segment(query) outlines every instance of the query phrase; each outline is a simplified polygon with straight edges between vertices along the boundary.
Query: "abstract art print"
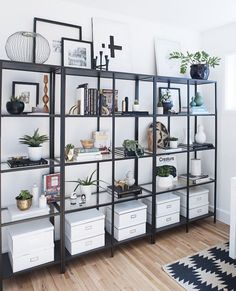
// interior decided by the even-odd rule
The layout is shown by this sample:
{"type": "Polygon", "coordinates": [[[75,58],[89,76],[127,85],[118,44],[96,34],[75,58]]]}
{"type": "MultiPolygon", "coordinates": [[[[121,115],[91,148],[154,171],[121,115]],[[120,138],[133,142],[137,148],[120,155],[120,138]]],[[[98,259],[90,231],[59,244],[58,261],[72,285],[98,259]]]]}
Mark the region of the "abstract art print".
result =
{"type": "Polygon", "coordinates": [[[80,68],[91,69],[92,67],[92,60],[93,56],[92,49],[92,44],[91,42],[75,40],[76,39],[62,38],[62,64],[63,66],[80,68]]]}
{"type": "Polygon", "coordinates": [[[39,18],[34,18],[34,32],[39,33],[47,39],[49,43],[51,52],[46,64],[57,65],[61,65],[61,41],[62,37],[69,38],[80,40],[82,39],[82,30],[81,26],[76,25],[72,24],[64,23],[51,20],[39,18]]]}
{"type": "Polygon", "coordinates": [[[109,71],[132,72],[131,59],[131,54],[129,42],[130,38],[128,24],[98,17],[94,17],[92,20],[93,34],[94,55],[95,59],[97,56],[99,61],[100,53],[101,51],[103,58],[102,62],[104,65],[105,61],[105,56],[108,56],[109,61],[109,65],[108,67],[109,71]]]}

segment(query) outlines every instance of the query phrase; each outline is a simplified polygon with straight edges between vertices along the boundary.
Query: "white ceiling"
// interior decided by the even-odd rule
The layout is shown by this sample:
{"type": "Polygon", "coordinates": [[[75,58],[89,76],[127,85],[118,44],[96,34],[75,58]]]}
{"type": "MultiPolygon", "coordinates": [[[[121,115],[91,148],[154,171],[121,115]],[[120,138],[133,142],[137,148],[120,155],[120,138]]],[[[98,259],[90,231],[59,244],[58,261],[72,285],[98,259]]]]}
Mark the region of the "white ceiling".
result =
{"type": "Polygon", "coordinates": [[[79,3],[84,5],[119,13],[130,16],[142,18],[154,21],[159,21],[161,22],[184,26],[201,31],[220,26],[236,21],[236,0],[68,0],[79,3]]]}

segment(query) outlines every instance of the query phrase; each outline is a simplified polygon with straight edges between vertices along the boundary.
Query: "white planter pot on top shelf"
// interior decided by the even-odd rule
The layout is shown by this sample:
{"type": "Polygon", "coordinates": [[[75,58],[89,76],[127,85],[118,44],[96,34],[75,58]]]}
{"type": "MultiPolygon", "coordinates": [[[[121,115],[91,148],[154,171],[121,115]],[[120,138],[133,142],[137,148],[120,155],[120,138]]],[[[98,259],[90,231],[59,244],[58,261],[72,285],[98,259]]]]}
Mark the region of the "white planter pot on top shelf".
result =
{"type": "Polygon", "coordinates": [[[28,156],[30,161],[37,161],[41,160],[42,156],[42,148],[41,146],[37,147],[30,147],[29,145],[28,150],[28,156]]]}

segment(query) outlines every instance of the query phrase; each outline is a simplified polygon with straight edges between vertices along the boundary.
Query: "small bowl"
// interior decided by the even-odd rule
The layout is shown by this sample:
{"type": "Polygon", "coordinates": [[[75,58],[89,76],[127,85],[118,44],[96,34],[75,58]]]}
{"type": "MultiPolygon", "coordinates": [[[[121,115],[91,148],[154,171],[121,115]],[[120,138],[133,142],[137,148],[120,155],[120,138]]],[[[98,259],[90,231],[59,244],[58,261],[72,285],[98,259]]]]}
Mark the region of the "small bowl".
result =
{"type": "Polygon", "coordinates": [[[94,140],[92,139],[87,139],[83,140],[80,140],[82,145],[84,149],[90,149],[94,147],[94,140]]]}

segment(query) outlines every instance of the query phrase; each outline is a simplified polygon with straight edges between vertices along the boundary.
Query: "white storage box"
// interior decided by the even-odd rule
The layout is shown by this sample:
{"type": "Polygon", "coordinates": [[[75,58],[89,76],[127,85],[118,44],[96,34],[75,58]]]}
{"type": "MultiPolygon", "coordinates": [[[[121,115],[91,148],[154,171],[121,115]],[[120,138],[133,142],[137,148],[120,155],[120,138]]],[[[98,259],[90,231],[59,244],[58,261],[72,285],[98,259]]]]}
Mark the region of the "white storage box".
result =
{"type": "MultiPolygon", "coordinates": [[[[139,201],[128,201],[130,202],[125,202],[117,204],[114,207],[114,226],[119,229],[122,228],[127,228],[127,227],[139,224],[146,223],[147,215],[147,206],[143,203],[139,201]]],[[[112,212],[111,214],[112,209],[110,205],[108,208],[107,206],[107,213],[106,218],[111,224],[112,212]]]]}
{"type": "MultiPolygon", "coordinates": [[[[195,208],[200,206],[207,205],[209,202],[209,190],[205,188],[199,187],[194,187],[189,189],[189,208],[195,208]]],[[[181,206],[186,207],[187,203],[187,190],[185,189],[181,190],[179,190],[175,193],[180,196],[180,202],[181,206]]]]}
{"type": "Polygon", "coordinates": [[[10,220],[13,221],[25,219],[35,217],[49,214],[49,210],[50,210],[48,206],[45,208],[40,208],[36,206],[31,206],[30,209],[23,211],[19,210],[15,204],[13,205],[8,206],[8,209],[10,220]]]}
{"type": "Polygon", "coordinates": [[[103,234],[104,234],[105,222],[105,215],[96,209],[88,209],[90,210],[86,210],[73,213],[67,214],[65,218],[65,229],[66,235],[70,241],[75,241],[96,236],[103,234]]]}
{"type": "Polygon", "coordinates": [[[46,219],[42,219],[40,220],[18,224],[8,227],[8,243],[9,249],[13,256],[23,254],[21,255],[28,254],[32,250],[45,248],[46,249],[51,248],[54,243],[54,228],[52,224],[46,219]]]}
{"type": "Polygon", "coordinates": [[[96,236],[80,240],[75,241],[71,241],[66,235],[65,240],[65,246],[72,256],[73,255],[87,251],[104,246],[105,242],[105,237],[104,228],[103,230],[103,234],[96,236]]]}
{"type": "MultiPolygon", "coordinates": [[[[189,219],[190,219],[203,215],[207,214],[209,211],[209,203],[206,205],[205,205],[189,209],[189,219]]],[[[182,206],[180,208],[180,212],[182,216],[187,217],[187,208],[182,206]]]]}
{"type": "Polygon", "coordinates": [[[8,253],[10,261],[12,266],[13,272],[17,272],[26,269],[50,262],[54,260],[54,246],[53,244],[50,248],[40,249],[35,249],[23,255],[14,255],[10,252],[8,253]]]}
{"type": "MultiPolygon", "coordinates": [[[[146,231],[146,223],[147,222],[143,223],[127,227],[123,228],[119,228],[114,227],[114,236],[117,241],[119,241],[131,238],[145,233],[146,231]]],[[[107,219],[106,222],[106,229],[111,235],[111,224],[107,219]]]]}
{"type": "MultiPolygon", "coordinates": [[[[176,213],[174,213],[160,217],[156,217],[156,228],[159,228],[176,223],[178,223],[180,220],[180,213],[178,212],[176,213]]],[[[148,212],[147,216],[147,220],[149,224],[152,224],[152,215],[148,212]]]]}
{"type": "MultiPolygon", "coordinates": [[[[156,217],[161,217],[175,213],[180,212],[180,198],[179,196],[172,193],[166,193],[162,194],[156,195],[156,217]]],[[[147,205],[147,209],[148,213],[152,213],[152,197],[148,197],[142,200],[147,205]]]]}

